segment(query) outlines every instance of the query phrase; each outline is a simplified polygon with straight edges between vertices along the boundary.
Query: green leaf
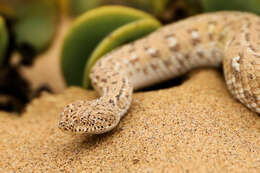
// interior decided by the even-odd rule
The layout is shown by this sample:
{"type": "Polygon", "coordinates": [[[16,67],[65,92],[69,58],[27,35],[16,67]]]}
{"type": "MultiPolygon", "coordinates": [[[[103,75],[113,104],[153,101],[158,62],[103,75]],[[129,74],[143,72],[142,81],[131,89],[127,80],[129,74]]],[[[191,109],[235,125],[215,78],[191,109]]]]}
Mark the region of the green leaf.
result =
{"type": "Polygon", "coordinates": [[[50,44],[55,33],[57,24],[58,10],[55,2],[53,1],[41,0],[41,1],[22,3],[24,4],[17,4],[16,10],[16,21],[14,25],[14,31],[16,40],[16,44],[18,48],[23,47],[23,45],[29,46],[33,50],[38,53],[45,50],[50,44]]]}

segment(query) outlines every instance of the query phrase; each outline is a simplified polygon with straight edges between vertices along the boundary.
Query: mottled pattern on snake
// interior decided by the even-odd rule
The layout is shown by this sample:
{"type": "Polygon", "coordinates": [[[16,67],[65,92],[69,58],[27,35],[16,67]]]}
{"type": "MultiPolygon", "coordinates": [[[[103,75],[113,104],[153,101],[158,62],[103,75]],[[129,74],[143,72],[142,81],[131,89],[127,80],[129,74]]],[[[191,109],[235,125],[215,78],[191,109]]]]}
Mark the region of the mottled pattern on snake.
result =
{"type": "Polygon", "coordinates": [[[144,87],[170,79],[183,74],[192,69],[204,66],[218,66],[223,62],[224,73],[227,86],[231,94],[244,105],[253,111],[260,113],[260,89],[259,84],[260,78],[260,18],[253,14],[238,12],[218,12],[199,15],[165,26],[146,37],[129,44],[123,46],[113,51],[98,61],[93,68],[90,75],[93,87],[101,96],[99,99],[91,101],[80,101],[67,105],[61,115],[59,128],[66,132],[90,134],[97,134],[106,132],[114,128],[119,122],[121,117],[125,115],[131,104],[133,91],[144,87]]]}

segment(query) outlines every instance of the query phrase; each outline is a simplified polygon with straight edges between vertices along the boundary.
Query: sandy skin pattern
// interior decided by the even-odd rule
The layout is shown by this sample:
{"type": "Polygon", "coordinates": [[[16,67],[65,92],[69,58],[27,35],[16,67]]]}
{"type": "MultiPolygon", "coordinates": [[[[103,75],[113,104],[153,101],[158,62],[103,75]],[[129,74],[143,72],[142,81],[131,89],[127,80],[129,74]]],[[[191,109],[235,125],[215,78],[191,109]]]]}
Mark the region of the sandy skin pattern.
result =
{"type": "Polygon", "coordinates": [[[114,128],[119,122],[121,117],[125,115],[131,104],[133,91],[157,83],[179,76],[195,68],[206,66],[216,67],[223,63],[224,74],[228,89],[233,96],[252,111],[260,113],[260,91],[259,82],[260,72],[259,68],[260,62],[260,53],[259,49],[260,41],[260,18],[254,14],[238,12],[219,12],[215,13],[209,13],[196,16],[165,26],[148,36],[113,51],[98,61],[92,69],[90,75],[91,81],[94,88],[100,95],[100,98],[92,101],[77,101],[66,106],[60,117],[59,128],[65,132],[77,134],[98,134],[106,132],[114,128]]]}

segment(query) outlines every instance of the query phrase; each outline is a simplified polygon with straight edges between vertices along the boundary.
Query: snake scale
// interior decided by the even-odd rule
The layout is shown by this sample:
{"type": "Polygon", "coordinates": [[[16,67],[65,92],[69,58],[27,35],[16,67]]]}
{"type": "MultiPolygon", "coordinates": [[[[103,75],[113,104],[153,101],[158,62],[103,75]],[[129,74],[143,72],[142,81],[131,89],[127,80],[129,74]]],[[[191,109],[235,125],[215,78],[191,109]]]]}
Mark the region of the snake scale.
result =
{"type": "Polygon", "coordinates": [[[101,97],[92,101],[77,101],[66,106],[60,117],[59,127],[62,131],[79,134],[98,134],[106,132],[114,128],[119,122],[121,117],[125,115],[131,104],[133,92],[135,90],[179,76],[195,68],[203,66],[208,66],[215,67],[223,64],[224,75],[228,89],[233,96],[252,111],[260,113],[260,31],[260,17],[253,14],[242,12],[224,12],[206,13],[191,17],[165,26],[145,37],[114,50],[100,59],[91,70],[90,76],[93,87],[99,93],[101,97]]]}

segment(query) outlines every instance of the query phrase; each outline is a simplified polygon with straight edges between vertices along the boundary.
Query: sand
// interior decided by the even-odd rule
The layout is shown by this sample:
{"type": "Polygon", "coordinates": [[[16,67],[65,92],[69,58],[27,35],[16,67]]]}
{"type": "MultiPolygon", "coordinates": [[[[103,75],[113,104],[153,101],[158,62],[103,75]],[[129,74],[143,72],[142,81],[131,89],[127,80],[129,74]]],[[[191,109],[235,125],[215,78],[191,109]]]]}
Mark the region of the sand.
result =
{"type": "Polygon", "coordinates": [[[215,70],[210,69],[194,70],[185,82],[179,86],[166,89],[147,92],[139,92],[134,95],[133,103],[128,113],[121,121],[117,128],[107,134],[91,136],[72,136],[61,132],[57,127],[59,115],[64,105],[78,99],[85,99],[90,100],[96,98],[97,94],[93,91],[88,91],[78,88],[67,88],[63,94],[53,95],[45,93],[38,99],[33,100],[22,116],[18,116],[1,112],[0,117],[0,172],[103,172],[212,172],[260,172],[260,118],[257,114],[253,113],[231,97],[226,88],[222,75],[215,70]]]}

